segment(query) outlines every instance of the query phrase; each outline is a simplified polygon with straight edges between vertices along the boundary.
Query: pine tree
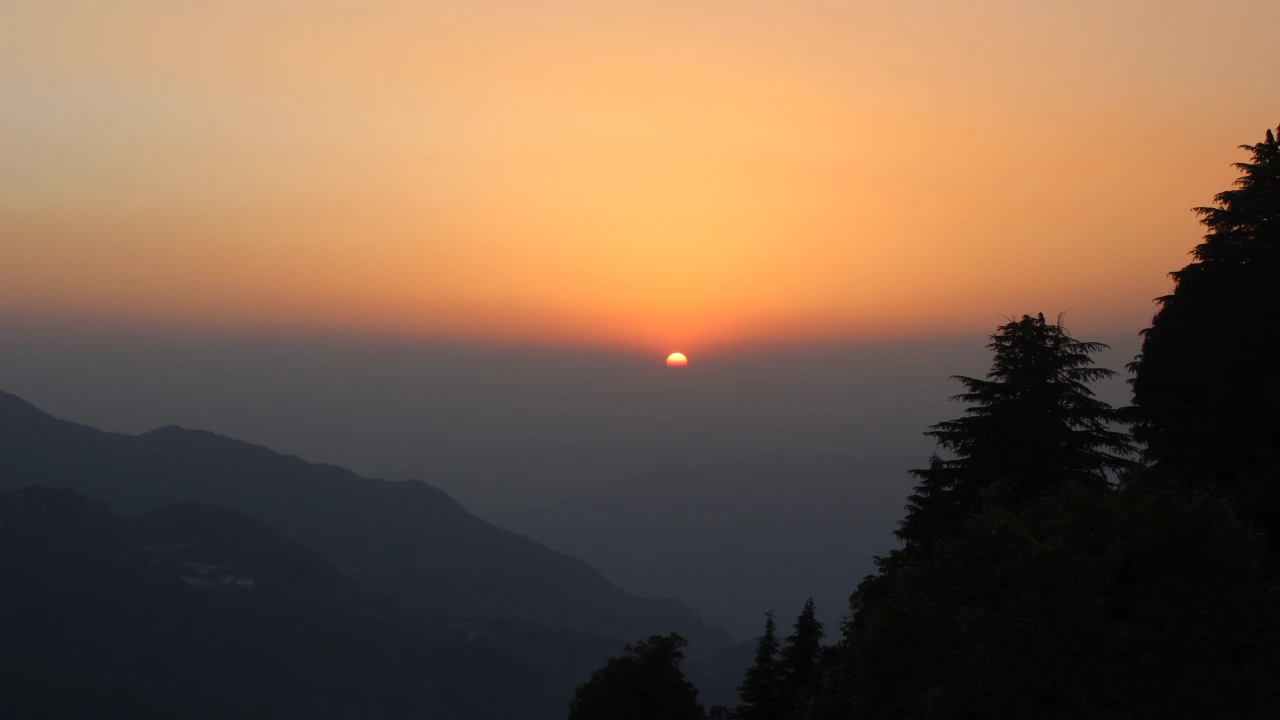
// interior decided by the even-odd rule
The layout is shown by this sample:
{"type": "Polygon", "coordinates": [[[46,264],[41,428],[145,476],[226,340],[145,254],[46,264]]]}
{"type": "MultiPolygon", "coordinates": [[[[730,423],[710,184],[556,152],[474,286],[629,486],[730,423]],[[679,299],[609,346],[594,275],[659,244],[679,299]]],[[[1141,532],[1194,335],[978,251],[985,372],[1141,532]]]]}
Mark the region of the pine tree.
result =
{"type": "Polygon", "coordinates": [[[780,704],[789,715],[804,705],[822,670],[821,663],[823,655],[822,641],[825,636],[823,624],[817,620],[814,602],[810,597],[793,626],[793,633],[787,638],[781,651],[780,672],[781,695],[780,704]]]}
{"type": "Polygon", "coordinates": [[[1192,253],[1193,261],[1172,275],[1175,283],[1174,293],[1158,299],[1159,309],[1145,333],[1141,355],[1132,364],[1136,438],[1145,445],[1145,457],[1155,468],[1141,478],[1148,482],[1173,482],[1186,487],[1217,490],[1231,496],[1240,512],[1269,531],[1274,549],[1280,540],[1280,385],[1280,364],[1271,346],[1280,336],[1280,296],[1275,287],[1280,278],[1280,140],[1268,129],[1264,142],[1240,147],[1252,154],[1249,162],[1235,164],[1242,174],[1233,188],[1215,196],[1216,206],[1196,209],[1208,233],[1192,253]]]}
{"type": "Polygon", "coordinates": [[[742,720],[779,720],[783,717],[780,706],[781,677],[778,658],[779,646],[773,612],[767,612],[764,634],[758,639],[753,667],[747,670],[743,683],[739,688],[739,696],[742,702],[737,711],[737,719],[742,720]]]}
{"type": "Polygon", "coordinates": [[[951,536],[980,507],[983,491],[997,484],[1008,486],[1007,500],[1015,507],[1034,501],[1046,491],[1072,480],[1087,488],[1109,488],[1108,473],[1126,469],[1131,463],[1124,457],[1134,451],[1128,435],[1115,429],[1123,414],[1095,397],[1088,384],[1116,373],[1093,365],[1092,356],[1108,346],[1073,339],[1060,322],[1048,323],[1042,314],[1008,322],[991,335],[994,364],[985,379],[957,376],[966,391],[951,399],[970,404],[962,418],[933,425],[927,433],[954,457],[948,459],[935,455],[927,468],[911,472],[920,481],[909,498],[908,513],[896,534],[910,550],[924,547],[941,538],[951,536]]]}

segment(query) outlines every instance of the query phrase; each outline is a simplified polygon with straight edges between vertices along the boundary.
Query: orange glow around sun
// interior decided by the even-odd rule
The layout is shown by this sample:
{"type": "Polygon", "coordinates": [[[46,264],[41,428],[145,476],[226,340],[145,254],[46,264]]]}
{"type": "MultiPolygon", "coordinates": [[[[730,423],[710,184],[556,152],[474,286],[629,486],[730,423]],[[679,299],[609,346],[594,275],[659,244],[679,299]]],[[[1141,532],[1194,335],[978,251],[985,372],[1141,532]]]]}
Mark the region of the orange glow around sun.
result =
{"type": "Polygon", "coordinates": [[[1273,126],[1280,85],[1270,49],[1280,3],[1221,0],[1210,18],[1170,0],[932,3],[924,14],[912,3],[619,0],[326,3],[117,0],[110,3],[0,3],[0,106],[0,325],[15,315],[239,333],[332,333],[452,342],[618,348],[650,360],[681,346],[710,362],[717,352],[759,344],[982,333],[1007,314],[1065,310],[1078,332],[1128,332],[1150,321],[1151,299],[1169,292],[1168,270],[1182,266],[1202,231],[1191,212],[1236,178],[1237,146],[1273,126]],[[1232,113],[1198,101],[1203,88],[1226,77],[1232,113]]]}
{"type": "Polygon", "coordinates": [[[669,355],[667,359],[667,365],[671,367],[685,367],[688,363],[688,358],[682,353],[676,352],[669,355]]]}

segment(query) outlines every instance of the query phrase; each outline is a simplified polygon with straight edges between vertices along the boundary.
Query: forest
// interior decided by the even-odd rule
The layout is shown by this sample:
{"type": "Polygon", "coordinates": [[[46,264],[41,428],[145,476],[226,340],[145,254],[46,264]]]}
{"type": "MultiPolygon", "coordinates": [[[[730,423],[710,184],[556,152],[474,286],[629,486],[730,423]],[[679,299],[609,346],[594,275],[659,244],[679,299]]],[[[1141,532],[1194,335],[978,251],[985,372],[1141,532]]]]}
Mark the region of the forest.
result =
{"type": "Polygon", "coordinates": [[[896,533],[899,547],[876,559],[877,571],[852,587],[846,615],[838,628],[825,628],[797,587],[799,613],[788,632],[769,610],[735,705],[704,708],[682,669],[687,641],[678,634],[652,636],[628,645],[576,689],[568,720],[728,719],[753,720],[1076,718],[1275,718],[1280,714],[1280,372],[1272,347],[1280,333],[1275,279],[1280,275],[1280,143],[1270,129],[1238,167],[1240,178],[1197,212],[1206,232],[1186,267],[1171,273],[1175,289],[1160,299],[1138,356],[1127,367],[1133,400],[1115,408],[1095,397],[1090,385],[1118,373],[1093,362],[1105,346],[1071,336],[1061,319],[1037,313],[1010,319],[990,336],[991,366],[985,377],[955,377],[964,414],[926,429],[938,451],[912,473],[915,483],[896,533]]]}

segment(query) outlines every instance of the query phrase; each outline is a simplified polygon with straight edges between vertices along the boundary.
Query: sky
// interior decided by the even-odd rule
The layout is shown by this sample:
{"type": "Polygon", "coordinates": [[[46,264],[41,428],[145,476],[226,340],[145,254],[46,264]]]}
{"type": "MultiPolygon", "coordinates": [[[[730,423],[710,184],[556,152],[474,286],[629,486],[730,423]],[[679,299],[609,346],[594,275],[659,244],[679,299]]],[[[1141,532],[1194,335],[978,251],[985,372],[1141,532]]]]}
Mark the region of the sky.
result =
{"type": "Polygon", "coordinates": [[[1232,179],[1236,145],[1257,140],[1280,116],[1280,86],[1272,52],[1280,5],[1270,1],[1188,2],[1179,0],[938,2],[489,0],[454,2],[68,0],[56,3],[0,2],[0,311],[81,324],[154,325],[247,333],[326,333],[691,353],[762,343],[968,334],[1030,307],[1069,310],[1099,332],[1141,327],[1199,233],[1190,207],[1204,204],[1232,179]]]}
{"type": "MultiPolygon", "coordinates": [[[[984,337],[1011,315],[1061,312],[1074,335],[1114,345],[1102,364],[1120,370],[1201,231],[1191,210],[1231,185],[1242,145],[1280,123],[1280,80],[1273,57],[1280,5],[1273,0],[972,0],[968,2],[491,0],[487,1],[0,0],[0,385],[62,418],[131,434],[173,423],[217,432],[387,479],[419,478],[448,491],[481,517],[587,560],[632,593],[680,598],[742,639],[755,632],[764,609],[792,615],[812,593],[826,622],[837,623],[849,592],[891,540],[911,479],[934,448],[921,431],[958,413],[950,374],[984,372],[984,337]],[[670,351],[689,354],[687,369],[665,367],[670,351]]],[[[1100,390],[1117,405],[1128,397],[1121,376],[1100,390]]]]}

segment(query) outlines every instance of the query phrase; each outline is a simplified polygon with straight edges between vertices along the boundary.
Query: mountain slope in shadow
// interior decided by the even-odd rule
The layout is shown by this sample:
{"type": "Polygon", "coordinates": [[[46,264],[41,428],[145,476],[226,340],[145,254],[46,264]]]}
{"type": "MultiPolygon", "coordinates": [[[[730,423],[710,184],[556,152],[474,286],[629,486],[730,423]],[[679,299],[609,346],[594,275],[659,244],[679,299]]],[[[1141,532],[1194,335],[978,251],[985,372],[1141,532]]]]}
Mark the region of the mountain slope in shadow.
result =
{"type": "Polygon", "coordinates": [[[548,676],[498,651],[417,626],[394,600],[368,592],[305,549],[251,518],[217,507],[188,503],[162,507],[137,520],[126,520],[73,491],[35,486],[0,494],[0,694],[14,717],[243,718],[446,718],[454,720],[495,720],[508,717],[551,718],[563,716],[564,696],[548,676]]]}
{"type": "Polygon", "coordinates": [[[676,631],[703,649],[732,643],[724,629],[705,625],[693,610],[677,601],[639,599],[624,592],[584,561],[557,553],[524,536],[504,531],[472,515],[444,492],[417,481],[393,482],[364,478],[342,468],[315,464],[211,433],[171,427],[136,436],[109,433],[54,418],[13,395],[0,392],[0,490],[38,484],[75,489],[125,515],[134,517],[166,504],[187,501],[214,504],[257,518],[317,553],[340,572],[375,590],[391,595],[413,613],[450,617],[517,618],[622,639],[676,631]]]}

